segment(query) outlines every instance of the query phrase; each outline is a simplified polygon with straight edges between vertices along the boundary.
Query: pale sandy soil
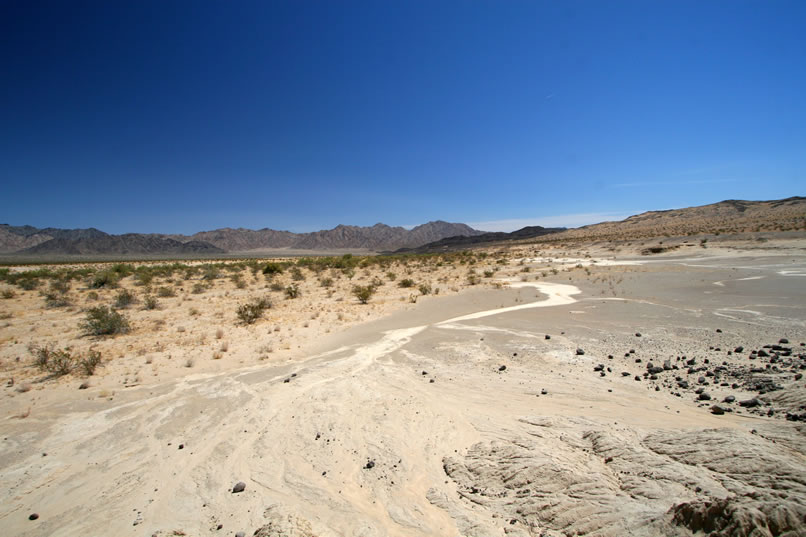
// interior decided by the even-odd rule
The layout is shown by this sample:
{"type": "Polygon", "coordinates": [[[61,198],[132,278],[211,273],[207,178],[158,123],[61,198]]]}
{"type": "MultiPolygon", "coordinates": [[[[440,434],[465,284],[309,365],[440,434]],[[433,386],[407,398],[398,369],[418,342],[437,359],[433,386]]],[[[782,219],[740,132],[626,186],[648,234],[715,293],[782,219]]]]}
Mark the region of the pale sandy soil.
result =
{"type": "Polygon", "coordinates": [[[161,309],[144,311],[137,304],[126,310],[134,327],[130,334],[100,340],[80,335],[81,306],[110,302],[117,290],[104,291],[89,304],[78,284],[70,291],[75,310],[45,309],[37,290],[0,301],[3,378],[15,381],[0,394],[0,525],[8,535],[236,535],[494,535],[692,535],[717,531],[724,535],[804,535],[806,521],[806,445],[804,423],[785,419],[806,411],[806,381],[794,377],[806,363],[800,356],[806,336],[806,256],[801,244],[766,250],[708,247],[642,257],[638,243],[627,253],[600,244],[573,251],[526,246],[475,263],[480,284],[467,285],[467,265],[394,267],[398,281],[405,276],[440,288],[439,296],[425,296],[387,281],[368,305],[361,305],[348,293],[352,285],[385,277],[385,269],[336,278],[332,295],[307,273],[300,298],[289,300],[267,289],[263,274],[244,273],[245,289],[224,278],[200,295],[188,292],[193,282],[176,281],[177,297],[160,299],[161,309]],[[106,360],[95,376],[50,379],[33,367],[27,345],[48,342],[80,352],[95,347],[106,360]],[[254,326],[236,324],[236,304],[268,294],[275,305],[254,326]],[[749,351],[788,339],[789,357],[750,359],[749,351]],[[675,367],[649,378],[646,364],[667,361],[675,367]],[[754,383],[763,380],[781,387],[760,395],[754,383]],[[752,409],[737,404],[755,396],[761,401],[752,409]],[[694,389],[700,385],[713,399],[702,401],[694,389]],[[247,486],[242,493],[230,492],[239,480],[247,486]],[[715,403],[728,411],[718,416],[710,411],[715,403]],[[679,388],[677,377],[690,381],[690,389],[679,388]]]}

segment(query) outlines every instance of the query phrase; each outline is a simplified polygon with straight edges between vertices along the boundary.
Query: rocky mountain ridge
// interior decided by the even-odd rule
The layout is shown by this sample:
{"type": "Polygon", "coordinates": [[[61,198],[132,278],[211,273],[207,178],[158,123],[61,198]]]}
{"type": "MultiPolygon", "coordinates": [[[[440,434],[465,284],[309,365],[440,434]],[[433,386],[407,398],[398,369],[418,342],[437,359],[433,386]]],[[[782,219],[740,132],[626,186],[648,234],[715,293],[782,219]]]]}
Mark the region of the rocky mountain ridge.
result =
{"type": "Polygon", "coordinates": [[[464,224],[433,221],[408,230],[402,227],[394,227],[379,223],[369,227],[340,225],[332,229],[306,233],[296,233],[265,228],[258,230],[225,228],[188,235],[144,234],[131,233],[119,235],[108,234],[95,228],[81,229],[36,228],[32,226],[20,226],[0,225],[0,253],[30,255],[162,254],[211,254],[233,252],[243,252],[285,248],[309,250],[356,249],[377,251],[419,246],[448,237],[477,235],[483,233],[464,224]]]}

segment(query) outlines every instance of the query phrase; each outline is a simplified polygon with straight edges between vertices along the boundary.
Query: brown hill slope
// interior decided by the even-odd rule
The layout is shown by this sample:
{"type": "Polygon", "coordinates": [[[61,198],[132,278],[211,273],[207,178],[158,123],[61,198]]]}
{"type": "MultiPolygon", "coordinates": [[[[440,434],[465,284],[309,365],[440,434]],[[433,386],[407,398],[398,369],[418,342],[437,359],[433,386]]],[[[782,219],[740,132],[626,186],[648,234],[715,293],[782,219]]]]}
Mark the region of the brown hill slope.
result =
{"type": "Polygon", "coordinates": [[[584,240],[614,240],[716,233],[732,233],[806,230],[806,197],[792,197],[780,200],[762,201],[728,200],[712,204],[687,208],[642,213],[617,222],[605,222],[573,229],[537,239],[541,241],[584,240]]]}

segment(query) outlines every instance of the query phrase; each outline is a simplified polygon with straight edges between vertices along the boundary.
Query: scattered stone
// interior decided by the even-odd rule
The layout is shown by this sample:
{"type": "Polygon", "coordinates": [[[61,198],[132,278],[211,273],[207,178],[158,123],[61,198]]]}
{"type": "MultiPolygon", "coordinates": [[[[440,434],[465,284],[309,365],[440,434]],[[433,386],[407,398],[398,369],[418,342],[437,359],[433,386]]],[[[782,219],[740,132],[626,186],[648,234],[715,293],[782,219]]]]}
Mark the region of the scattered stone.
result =
{"type": "Polygon", "coordinates": [[[423,370],[421,374],[424,376],[428,375],[428,372],[424,370],[423,370]]]}
{"type": "Polygon", "coordinates": [[[623,377],[626,377],[631,375],[631,373],[626,371],[621,373],[623,377]]]}
{"type": "Polygon", "coordinates": [[[710,410],[712,414],[718,415],[722,415],[726,412],[723,408],[718,405],[713,405],[710,410]]]}
{"type": "Polygon", "coordinates": [[[641,337],[641,333],[637,332],[635,333],[635,337],[641,337]]]}
{"type": "Polygon", "coordinates": [[[786,338],[783,338],[779,339],[779,344],[789,344],[789,340],[786,338]]]}
{"type": "Polygon", "coordinates": [[[545,389],[541,389],[541,395],[547,395],[548,393],[549,392],[545,389]]]}
{"type": "Polygon", "coordinates": [[[372,460],[368,460],[368,462],[364,465],[364,469],[371,469],[375,467],[375,462],[372,460]]]}
{"type": "Polygon", "coordinates": [[[81,390],[87,389],[90,386],[88,382],[83,382],[79,385],[78,389],[81,390]]]}
{"type": "Polygon", "coordinates": [[[244,491],[246,487],[245,483],[241,481],[239,481],[239,482],[235,484],[232,490],[232,493],[239,493],[244,491]]]}
{"type": "Polygon", "coordinates": [[[500,371],[504,371],[508,368],[507,367],[506,365],[502,365],[497,369],[500,371]]]}
{"type": "Polygon", "coordinates": [[[550,340],[551,338],[551,336],[547,334],[545,336],[545,340],[550,340]]]}
{"type": "Polygon", "coordinates": [[[736,400],[735,396],[731,395],[727,396],[723,399],[723,402],[731,404],[730,403],[736,402],[734,401],[736,400]]]}
{"type": "Polygon", "coordinates": [[[585,353],[584,349],[578,348],[576,350],[576,355],[584,355],[585,353]]]}
{"type": "Polygon", "coordinates": [[[761,401],[755,397],[748,400],[742,401],[739,402],[739,405],[743,407],[750,408],[756,407],[761,405],[761,401]]]}
{"type": "Polygon", "coordinates": [[[711,396],[707,393],[705,392],[703,392],[699,394],[698,399],[702,401],[706,401],[711,400],[711,396]]]}
{"type": "Polygon", "coordinates": [[[37,520],[39,517],[38,513],[31,513],[28,518],[29,520],[34,521],[32,520],[37,520]]]}

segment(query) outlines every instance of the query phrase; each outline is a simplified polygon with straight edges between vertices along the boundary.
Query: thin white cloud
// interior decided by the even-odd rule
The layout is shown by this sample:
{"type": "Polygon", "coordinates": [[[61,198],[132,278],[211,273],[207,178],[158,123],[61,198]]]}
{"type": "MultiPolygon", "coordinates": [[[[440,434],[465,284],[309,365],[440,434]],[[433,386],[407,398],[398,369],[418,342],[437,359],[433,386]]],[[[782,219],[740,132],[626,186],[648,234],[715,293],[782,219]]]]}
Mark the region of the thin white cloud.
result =
{"type": "Polygon", "coordinates": [[[509,219],[473,222],[467,224],[474,228],[485,231],[498,231],[511,232],[527,226],[560,227],[576,227],[608,221],[621,220],[644,211],[634,211],[632,212],[615,212],[581,213],[528,218],[509,219]]]}
{"type": "Polygon", "coordinates": [[[695,185],[708,184],[727,183],[736,182],[738,179],[712,179],[710,180],[666,181],[644,181],[624,183],[618,183],[610,185],[611,188],[633,188],[640,187],[663,186],[695,185]]]}

